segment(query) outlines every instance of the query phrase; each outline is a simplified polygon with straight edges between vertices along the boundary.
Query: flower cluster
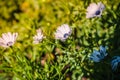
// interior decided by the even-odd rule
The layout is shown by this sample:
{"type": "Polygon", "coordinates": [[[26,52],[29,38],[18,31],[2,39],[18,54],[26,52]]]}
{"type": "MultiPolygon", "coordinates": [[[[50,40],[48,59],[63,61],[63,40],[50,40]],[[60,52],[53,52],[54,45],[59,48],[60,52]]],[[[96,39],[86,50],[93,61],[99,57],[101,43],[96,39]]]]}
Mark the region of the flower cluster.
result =
{"type": "MultiPolygon", "coordinates": [[[[98,4],[92,3],[88,6],[86,16],[86,18],[91,18],[96,16],[100,17],[102,13],[102,12],[105,7],[100,1],[98,4]]],[[[72,31],[72,29],[68,26],[70,25],[64,24],[60,26],[59,26],[57,30],[56,29],[55,38],[60,40],[63,41],[64,41],[71,35],[72,31]]],[[[9,31],[8,33],[4,33],[2,34],[2,38],[0,38],[0,46],[7,48],[7,47],[12,46],[15,42],[18,35],[17,33],[13,33],[13,36],[9,31]]],[[[44,37],[40,28],[39,30],[38,28],[37,33],[33,38],[34,41],[32,42],[35,44],[37,44],[42,41],[44,37]]]]}
{"type": "MultiPolygon", "coordinates": [[[[60,39],[58,40],[64,41],[71,35],[72,31],[72,30],[69,25],[65,24],[64,24],[60,26],[59,26],[57,30],[56,31],[55,35],[55,39],[60,39]]],[[[11,46],[13,46],[13,45],[15,42],[18,35],[18,33],[15,33],[11,34],[11,32],[7,32],[9,33],[3,33],[1,38],[0,39],[0,46],[7,48],[11,46]]],[[[41,29],[37,29],[36,32],[38,33],[34,36],[33,37],[33,43],[36,44],[40,43],[43,39],[44,38],[46,37],[44,36],[43,35],[42,30],[41,29]]]]}
{"type": "MultiPolygon", "coordinates": [[[[100,46],[100,50],[99,51],[95,50],[93,52],[90,57],[90,60],[93,60],[95,62],[99,62],[103,59],[109,54],[107,53],[106,52],[106,47],[100,46]]],[[[111,62],[112,69],[113,71],[117,70],[118,67],[120,62],[120,56],[114,56],[112,61],[111,62]]]]}
{"type": "MultiPolygon", "coordinates": [[[[65,24],[64,24],[60,26],[59,26],[55,33],[55,39],[60,39],[58,40],[64,41],[71,35],[72,31],[72,30],[69,25],[65,24]]],[[[43,39],[44,38],[45,38],[43,35],[42,31],[40,30],[42,29],[38,29],[37,31],[36,29],[37,35],[36,34],[33,38],[33,43],[36,44],[40,43],[43,39]]]]}
{"type": "MultiPolygon", "coordinates": [[[[98,4],[94,3],[91,3],[87,8],[86,18],[101,17],[102,13],[105,8],[104,3],[103,5],[100,1],[98,4]]],[[[72,33],[72,28],[67,24],[62,24],[64,25],[60,25],[57,29],[54,35],[55,35],[55,39],[60,40],[64,42],[72,33]]],[[[13,46],[16,41],[17,37],[18,37],[18,33],[13,33],[13,34],[10,32],[6,33],[3,33],[1,38],[0,39],[0,46],[4,47],[5,48],[9,48],[7,47],[13,46]]],[[[90,60],[93,60],[95,62],[99,62],[105,58],[108,54],[106,51],[106,47],[100,46],[100,49],[98,50],[94,50],[90,57],[90,60]]],[[[39,44],[45,37],[43,34],[41,29],[38,29],[36,30],[37,34],[33,36],[33,43],[35,44],[39,44]]],[[[112,70],[114,70],[114,71],[118,68],[120,61],[120,56],[115,56],[111,62],[112,70]]]]}

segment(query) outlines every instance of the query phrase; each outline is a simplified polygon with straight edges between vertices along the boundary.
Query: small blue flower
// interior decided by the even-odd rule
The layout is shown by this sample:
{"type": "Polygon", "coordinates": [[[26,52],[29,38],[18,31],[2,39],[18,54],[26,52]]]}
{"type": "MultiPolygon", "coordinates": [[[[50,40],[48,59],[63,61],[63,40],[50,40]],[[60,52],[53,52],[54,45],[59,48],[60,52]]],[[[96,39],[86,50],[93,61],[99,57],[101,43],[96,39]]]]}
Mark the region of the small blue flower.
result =
{"type": "Polygon", "coordinates": [[[120,62],[120,56],[114,56],[112,61],[111,62],[112,70],[115,71],[119,65],[118,65],[120,62]]]}
{"type": "Polygon", "coordinates": [[[105,56],[107,56],[106,49],[106,47],[100,46],[100,50],[99,51],[95,50],[94,50],[92,55],[90,56],[90,60],[93,60],[95,62],[99,62],[103,59],[104,59],[105,56]]]}

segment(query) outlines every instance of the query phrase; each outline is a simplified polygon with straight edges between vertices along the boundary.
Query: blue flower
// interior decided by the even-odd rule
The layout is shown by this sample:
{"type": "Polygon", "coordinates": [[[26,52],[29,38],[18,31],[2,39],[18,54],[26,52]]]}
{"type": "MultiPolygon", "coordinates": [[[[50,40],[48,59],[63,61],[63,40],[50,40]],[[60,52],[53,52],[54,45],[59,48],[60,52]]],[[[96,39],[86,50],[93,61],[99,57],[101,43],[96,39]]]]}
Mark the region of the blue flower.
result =
{"type": "Polygon", "coordinates": [[[104,59],[105,56],[107,56],[106,49],[106,47],[100,46],[100,50],[99,51],[95,50],[94,50],[92,55],[90,56],[90,60],[93,60],[95,62],[99,62],[103,59],[104,59]]]}
{"type": "Polygon", "coordinates": [[[115,71],[119,65],[118,65],[120,61],[120,56],[114,56],[112,61],[111,62],[112,70],[114,70],[115,71]]]}

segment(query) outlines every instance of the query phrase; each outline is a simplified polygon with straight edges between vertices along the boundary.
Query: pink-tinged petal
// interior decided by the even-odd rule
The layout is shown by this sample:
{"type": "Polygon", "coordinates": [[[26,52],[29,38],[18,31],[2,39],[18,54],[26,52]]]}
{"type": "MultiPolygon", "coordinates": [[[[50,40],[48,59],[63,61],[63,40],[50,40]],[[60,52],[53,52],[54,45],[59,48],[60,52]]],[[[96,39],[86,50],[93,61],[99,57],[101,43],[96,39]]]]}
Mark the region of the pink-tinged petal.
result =
{"type": "Polygon", "coordinates": [[[18,33],[13,33],[13,41],[15,41],[18,36],[18,33]]]}
{"type": "Polygon", "coordinates": [[[8,31],[7,35],[9,39],[9,41],[13,41],[13,37],[11,33],[9,32],[8,31]]]}
{"type": "Polygon", "coordinates": [[[4,43],[4,42],[3,38],[0,38],[0,42],[4,43]]]}
{"type": "Polygon", "coordinates": [[[2,33],[2,39],[5,40],[3,41],[7,43],[9,39],[8,35],[6,34],[8,33],[4,33],[3,35],[2,33]]]}
{"type": "Polygon", "coordinates": [[[0,46],[5,47],[5,48],[10,47],[5,44],[0,42],[0,46]]]}
{"type": "Polygon", "coordinates": [[[104,3],[103,5],[100,1],[98,4],[99,9],[103,10],[104,9],[105,9],[104,3]]]}

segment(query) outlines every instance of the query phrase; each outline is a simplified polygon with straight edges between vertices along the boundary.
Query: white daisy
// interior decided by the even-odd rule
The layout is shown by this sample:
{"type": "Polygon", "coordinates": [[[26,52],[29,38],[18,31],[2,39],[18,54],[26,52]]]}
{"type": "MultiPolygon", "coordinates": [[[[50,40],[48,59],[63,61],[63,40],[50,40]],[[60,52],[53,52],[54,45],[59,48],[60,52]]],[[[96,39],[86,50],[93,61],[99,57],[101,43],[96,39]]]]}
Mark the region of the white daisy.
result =
{"type": "Polygon", "coordinates": [[[15,42],[18,35],[18,33],[15,33],[11,34],[11,32],[7,32],[9,33],[3,33],[1,38],[0,39],[0,46],[7,48],[14,45],[15,42]]]}
{"type": "Polygon", "coordinates": [[[59,40],[64,41],[71,35],[72,31],[72,29],[68,26],[70,25],[64,24],[60,26],[59,26],[57,30],[56,29],[55,38],[57,39],[61,39],[59,40]]]}
{"type": "Polygon", "coordinates": [[[37,34],[33,37],[33,43],[35,44],[39,44],[37,43],[41,42],[44,37],[42,33],[41,29],[36,30],[37,34]]]}
{"type": "Polygon", "coordinates": [[[91,18],[96,16],[99,17],[101,16],[102,12],[103,11],[105,7],[104,4],[103,5],[100,1],[97,5],[96,3],[91,3],[87,8],[86,18],[91,18]]]}

